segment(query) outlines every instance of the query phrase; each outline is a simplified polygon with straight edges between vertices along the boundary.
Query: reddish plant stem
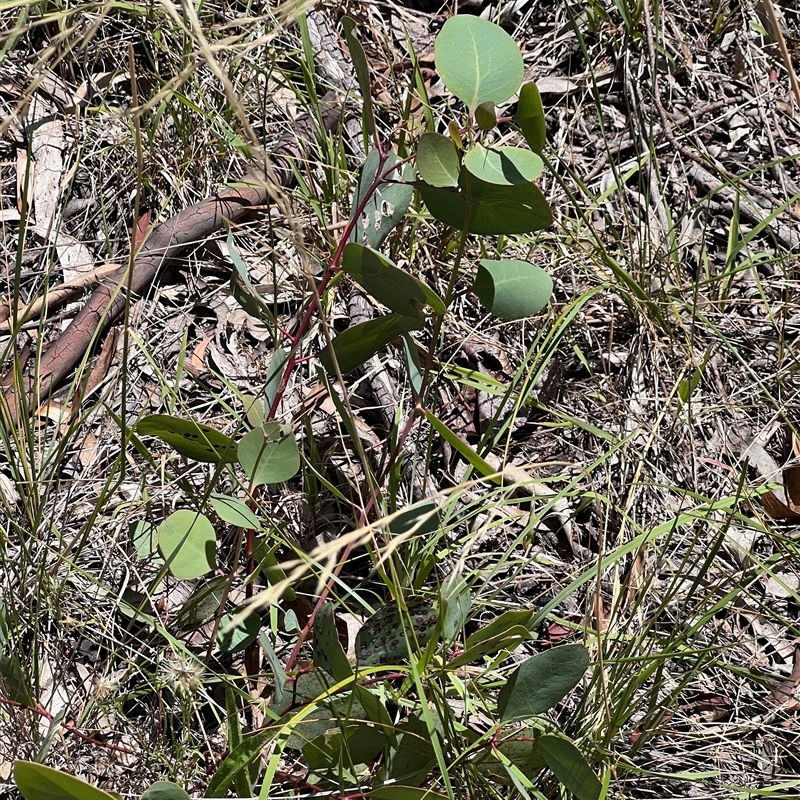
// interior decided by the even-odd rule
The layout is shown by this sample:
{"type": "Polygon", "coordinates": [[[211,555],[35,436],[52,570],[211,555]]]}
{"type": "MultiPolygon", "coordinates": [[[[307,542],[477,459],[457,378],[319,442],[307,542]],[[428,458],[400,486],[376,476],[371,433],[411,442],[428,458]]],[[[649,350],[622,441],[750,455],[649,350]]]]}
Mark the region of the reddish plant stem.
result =
{"type": "MultiPolygon", "coordinates": [[[[128,749],[120,746],[102,742],[95,739],[83,733],[77,729],[72,721],[62,722],[57,722],[66,733],[70,733],[87,743],[113,751],[122,753],[128,755],[137,755],[134,751],[128,749]]],[[[54,722],[54,715],[49,712],[40,705],[32,706],[1,696],[0,697],[0,705],[4,705],[17,708],[21,710],[30,711],[46,719],[50,722],[54,722]]]]}

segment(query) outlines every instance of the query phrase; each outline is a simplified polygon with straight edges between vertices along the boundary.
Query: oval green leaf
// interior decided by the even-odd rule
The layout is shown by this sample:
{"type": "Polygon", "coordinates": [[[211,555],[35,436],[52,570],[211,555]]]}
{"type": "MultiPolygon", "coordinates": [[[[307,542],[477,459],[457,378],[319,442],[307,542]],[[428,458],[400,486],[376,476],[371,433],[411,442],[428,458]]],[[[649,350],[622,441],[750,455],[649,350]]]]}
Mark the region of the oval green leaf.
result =
{"type": "Polygon", "coordinates": [[[318,610],[314,623],[314,636],[313,659],[314,665],[325,671],[337,681],[341,681],[352,675],[352,670],[342,646],[339,640],[338,631],[336,627],[333,602],[325,602],[318,610]]]}
{"type": "Polygon", "coordinates": [[[527,149],[506,146],[487,148],[477,143],[465,156],[464,165],[472,175],[490,184],[503,185],[512,185],[529,183],[539,177],[543,168],[543,162],[539,156],[527,149]]]}
{"type": "Polygon", "coordinates": [[[343,251],[342,268],[348,274],[373,297],[396,313],[404,316],[419,317],[422,309],[425,305],[430,305],[436,313],[442,315],[446,310],[443,302],[427,285],[397,267],[386,257],[375,251],[356,243],[348,243],[343,251]]]}
{"type": "Polygon", "coordinates": [[[542,101],[538,88],[534,82],[524,83],[520,90],[518,106],[514,119],[518,124],[527,143],[534,153],[541,154],[546,140],[546,123],[542,101]]]}
{"type": "Polygon", "coordinates": [[[509,722],[529,719],[543,713],[553,707],[572,689],[578,684],[589,664],[589,654],[584,646],[577,644],[554,648],[528,659],[513,671],[498,696],[497,707],[503,722],[509,722]]]}
{"type": "Polygon", "coordinates": [[[521,53],[513,39],[499,26],[477,16],[457,15],[447,20],[435,40],[435,63],[440,76],[446,87],[472,110],[489,100],[499,105],[511,97],[519,88],[523,78],[524,68],[521,53]]]}
{"type": "Polygon", "coordinates": [[[253,487],[265,484],[281,483],[293,477],[300,470],[300,457],[298,448],[291,429],[276,422],[266,422],[263,427],[256,428],[247,433],[239,443],[238,452],[239,461],[249,478],[253,487]]]}
{"type": "Polygon", "coordinates": [[[216,537],[214,529],[209,520],[203,514],[187,509],[182,509],[171,514],[159,527],[159,549],[172,575],[180,579],[189,580],[201,577],[214,568],[216,551],[216,537]]]}
{"type": "Polygon", "coordinates": [[[256,530],[260,529],[260,522],[251,509],[242,501],[237,498],[220,493],[211,493],[209,500],[217,515],[225,522],[233,526],[256,530]]]}
{"type": "Polygon", "coordinates": [[[563,786],[580,800],[599,800],[602,792],[602,783],[573,743],[562,737],[551,735],[545,735],[538,738],[536,742],[539,752],[549,768],[563,786]]]}
{"type": "Polygon", "coordinates": [[[71,775],[34,762],[22,761],[15,761],[14,766],[14,780],[21,795],[27,800],[114,800],[115,796],[71,775]]]}
{"type": "Polygon", "coordinates": [[[436,133],[425,133],[420,139],[417,147],[416,160],[417,168],[423,180],[433,186],[441,187],[458,185],[460,169],[460,159],[455,145],[452,139],[436,133]]]}
{"type": "Polygon", "coordinates": [[[391,601],[383,606],[365,623],[356,636],[355,645],[356,656],[359,666],[366,666],[398,663],[409,658],[406,636],[412,645],[416,643],[421,653],[434,635],[438,618],[436,612],[426,600],[417,597],[408,600],[405,612],[401,611],[396,601],[391,601]],[[412,630],[409,630],[406,620],[410,620],[412,630]]]}
{"type": "Polygon", "coordinates": [[[236,653],[248,647],[257,638],[261,625],[261,621],[258,613],[251,613],[237,622],[238,612],[234,611],[222,617],[217,635],[216,644],[218,651],[228,653],[236,653]]]}
{"type": "Polygon", "coordinates": [[[141,800],[190,800],[188,793],[179,786],[173,783],[166,781],[159,781],[152,784],[141,796],[141,800]]]}
{"type": "Polygon", "coordinates": [[[351,372],[392,341],[410,330],[417,330],[423,327],[424,321],[420,318],[395,314],[391,314],[350,327],[339,335],[319,353],[320,361],[329,373],[335,374],[333,354],[343,375],[351,372]]]}
{"type": "Polygon", "coordinates": [[[197,423],[192,420],[168,415],[150,415],[140,420],[136,427],[138,435],[155,435],[182,455],[201,462],[218,463],[235,463],[237,459],[235,441],[209,426],[197,423]]]}
{"type": "Polygon", "coordinates": [[[489,311],[502,319],[511,320],[520,319],[536,315],[546,306],[552,294],[553,285],[551,277],[543,268],[526,261],[513,259],[507,260],[498,260],[482,259],[472,289],[489,311]]]}

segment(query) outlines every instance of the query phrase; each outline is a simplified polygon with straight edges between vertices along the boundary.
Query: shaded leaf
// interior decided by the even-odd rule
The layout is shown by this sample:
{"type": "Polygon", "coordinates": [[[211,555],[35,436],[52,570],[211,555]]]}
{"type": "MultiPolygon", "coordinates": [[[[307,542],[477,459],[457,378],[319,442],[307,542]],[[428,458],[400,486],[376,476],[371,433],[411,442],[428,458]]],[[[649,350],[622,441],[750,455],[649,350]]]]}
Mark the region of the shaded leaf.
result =
{"type": "Polygon", "coordinates": [[[573,743],[562,737],[550,735],[545,735],[537,738],[537,745],[541,754],[549,768],[563,786],[580,800],[598,800],[602,792],[602,783],[573,743]]]}
{"type": "Polygon", "coordinates": [[[499,185],[512,185],[528,183],[540,177],[543,167],[543,162],[539,156],[527,149],[505,146],[487,148],[477,143],[465,156],[464,165],[472,175],[488,183],[499,185]]]}
{"type": "Polygon", "coordinates": [[[188,793],[176,784],[166,781],[159,781],[152,784],[141,796],[141,800],[190,800],[188,793]]]}
{"type": "Polygon", "coordinates": [[[388,258],[373,250],[356,243],[351,242],[346,245],[342,258],[342,269],[372,296],[396,313],[405,316],[418,317],[425,306],[430,305],[437,314],[445,314],[445,307],[441,299],[426,285],[411,275],[395,266],[388,258]]]}
{"type": "Polygon", "coordinates": [[[497,117],[494,102],[488,101],[479,105],[475,110],[475,119],[477,124],[480,129],[485,131],[492,130],[497,124],[497,117]]]}
{"type": "Polygon", "coordinates": [[[152,556],[157,549],[157,526],[151,522],[146,520],[140,520],[132,525],[130,533],[132,542],[140,559],[146,560],[152,556]]]}
{"type": "Polygon", "coordinates": [[[538,88],[534,82],[527,82],[520,88],[518,107],[514,118],[519,126],[528,145],[534,153],[541,154],[546,140],[546,123],[542,101],[538,88]]]}
{"type": "Polygon", "coordinates": [[[472,597],[468,586],[463,576],[453,572],[443,583],[440,590],[440,614],[443,618],[442,629],[443,636],[448,640],[452,640],[463,628],[472,604],[472,597]]]}
{"type": "Polygon", "coordinates": [[[395,536],[405,535],[413,530],[415,535],[422,536],[432,534],[438,530],[441,521],[438,507],[433,501],[424,501],[405,508],[393,518],[389,524],[390,533],[395,536]]]}
{"type": "Polygon", "coordinates": [[[191,580],[202,576],[214,568],[216,549],[216,536],[213,526],[205,516],[192,510],[182,509],[171,514],[159,527],[159,549],[172,575],[180,579],[191,580]]]}
{"type": "Polygon", "coordinates": [[[326,601],[318,610],[314,623],[314,641],[313,658],[314,664],[325,671],[337,681],[343,680],[353,674],[352,670],[338,637],[338,633],[335,622],[334,607],[332,603],[326,601]]]}
{"type": "Polygon", "coordinates": [[[257,613],[250,613],[242,619],[237,620],[240,611],[235,611],[222,617],[216,639],[216,646],[219,651],[227,653],[235,653],[243,650],[255,641],[261,626],[261,620],[257,613]]]}
{"type": "Polygon", "coordinates": [[[458,185],[460,169],[460,159],[454,143],[452,139],[436,133],[424,133],[420,139],[417,147],[416,160],[417,169],[425,182],[435,187],[454,186],[458,185]]]}
{"type": "MultiPolygon", "coordinates": [[[[543,757],[538,748],[537,737],[541,735],[539,731],[531,728],[527,728],[514,732],[511,738],[498,742],[497,749],[524,775],[532,781],[546,765],[543,757]]],[[[481,773],[506,784],[512,783],[505,764],[495,756],[491,749],[477,758],[474,763],[476,767],[481,773]]]]}
{"type": "Polygon", "coordinates": [[[239,461],[249,478],[253,487],[265,484],[281,483],[290,479],[299,471],[300,465],[299,451],[291,429],[276,422],[266,422],[263,427],[256,428],[247,433],[239,443],[238,450],[239,461]]]}
{"type": "Polygon", "coordinates": [[[408,331],[422,328],[425,323],[423,319],[403,315],[391,314],[367,321],[349,328],[339,335],[319,353],[320,360],[328,373],[335,373],[333,356],[335,352],[337,362],[343,375],[351,372],[392,341],[408,331]]]}
{"type": "Polygon", "coordinates": [[[464,652],[448,662],[448,666],[453,668],[470,663],[486,655],[494,654],[504,650],[513,650],[523,642],[534,638],[528,627],[534,612],[530,610],[513,610],[504,613],[484,627],[476,631],[466,639],[464,652]]]}
{"type": "Polygon", "coordinates": [[[371,137],[374,133],[375,129],[374,115],[372,105],[372,96],[370,72],[366,57],[362,46],[353,33],[356,24],[350,17],[342,17],[342,24],[347,45],[350,55],[352,66],[355,70],[361,92],[363,105],[362,118],[364,125],[364,131],[367,137],[371,137]]]}
{"type": "Polygon", "coordinates": [[[418,715],[412,714],[397,726],[398,742],[397,748],[391,752],[388,758],[387,770],[389,777],[395,779],[407,786],[417,786],[427,777],[428,773],[435,762],[435,755],[431,740],[431,736],[425,721],[418,715]]]}
{"type": "Polygon", "coordinates": [[[368,792],[366,796],[379,800],[446,800],[446,796],[436,792],[430,789],[406,786],[398,784],[394,784],[380,787],[368,792]]]}
{"type": "Polygon", "coordinates": [[[138,422],[136,428],[138,435],[155,435],[182,455],[201,462],[218,463],[235,463],[237,459],[236,444],[232,439],[209,426],[175,416],[158,414],[145,417],[138,422]]]}
{"type": "Polygon", "coordinates": [[[487,100],[499,104],[511,97],[519,88],[523,78],[523,61],[519,49],[513,39],[500,27],[477,16],[457,15],[447,20],[435,41],[435,63],[440,76],[446,87],[472,110],[487,100]]]}
{"type": "Polygon", "coordinates": [[[188,598],[183,604],[175,619],[175,626],[184,630],[195,630],[216,614],[225,595],[225,586],[228,579],[224,576],[215,576],[206,581],[198,583],[188,598]]]}
{"type": "Polygon", "coordinates": [[[529,262],[514,259],[500,260],[482,259],[472,289],[489,311],[502,319],[513,320],[532,316],[540,312],[547,304],[552,294],[553,286],[552,279],[544,269],[529,262]]]}
{"type": "Polygon", "coordinates": [[[577,643],[554,648],[529,658],[513,671],[498,696],[497,707],[503,722],[508,722],[528,719],[543,713],[553,707],[572,689],[578,684],[589,664],[589,654],[585,647],[577,643]]]}
{"type": "Polygon", "coordinates": [[[231,783],[237,775],[255,761],[269,742],[276,737],[280,730],[279,725],[269,728],[263,729],[246,738],[230,752],[218,766],[205,792],[206,797],[223,797],[231,783]]]}
{"type": "MultiPolygon", "coordinates": [[[[367,201],[350,238],[377,251],[388,235],[401,221],[410,205],[414,190],[413,185],[401,182],[407,175],[408,169],[399,167],[389,174],[388,181],[381,184],[367,201]]],[[[360,206],[373,184],[380,166],[380,154],[374,148],[369,154],[363,165],[353,205],[354,212],[360,206]]],[[[391,167],[400,164],[400,160],[396,154],[390,152],[381,170],[381,174],[385,174],[391,167]]]]}

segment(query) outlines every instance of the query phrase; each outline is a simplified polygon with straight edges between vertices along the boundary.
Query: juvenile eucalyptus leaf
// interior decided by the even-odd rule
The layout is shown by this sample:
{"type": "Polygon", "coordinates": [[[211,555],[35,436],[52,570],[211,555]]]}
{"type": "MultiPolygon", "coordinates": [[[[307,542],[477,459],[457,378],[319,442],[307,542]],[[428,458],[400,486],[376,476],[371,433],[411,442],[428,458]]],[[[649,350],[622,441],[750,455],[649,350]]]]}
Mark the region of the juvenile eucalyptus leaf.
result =
{"type": "Polygon", "coordinates": [[[186,791],[179,786],[169,781],[157,781],[145,790],[140,799],[141,800],[190,800],[190,797],[186,791]]]}
{"type": "Polygon", "coordinates": [[[210,504],[221,519],[231,525],[238,527],[256,530],[260,528],[260,522],[251,509],[242,500],[222,493],[212,493],[209,498],[210,504]]]}
{"type": "Polygon", "coordinates": [[[228,579],[224,576],[215,576],[207,580],[199,581],[188,598],[182,605],[175,618],[175,626],[183,630],[195,630],[214,616],[219,610],[225,594],[225,586],[228,579]]]}
{"type": "Polygon", "coordinates": [[[546,121],[542,101],[538,88],[534,82],[527,82],[520,88],[518,107],[514,118],[519,126],[528,145],[534,153],[541,154],[546,140],[546,121]]]}
{"type": "Polygon", "coordinates": [[[466,640],[463,652],[447,663],[451,669],[471,663],[487,655],[492,655],[504,650],[512,651],[523,642],[535,638],[527,627],[533,616],[533,612],[529,610],[512,610],[502,614],[490,623],[471,634],[466,640]]]}
{"type": "Polygon", "coordinates": [[[423,180],[429,184],[438,187],[458,185],[460,169],[460,159],[455,145],[452,139],[436,133],[424,133],[420,139],[417,147],[416,158],[417,168],[423,180]]]}
{"type": "Polygon", "coordinates": [[[420,654],[433,636],[436,628],[437,618],[436,612],[427,601],[421,598],[411,598],[407,603],[407,611],[402,613],[396,601],[390,601],[374,614],[359,631],[356,637],[355,647],[358,666],[367,666],[398,663],[409,658],[409,654],[406,639],[414,646],[415,642],[420,654]],[[411,630],[403,619],[410,620],[411,630]]]}
{"type": "Polygon", "coordinates": [[[237,619],[240,609],[223,616],[221,620],[216,639],[216,646],[218,651],[228,653],[234,653],[242,651],[256,640],[261,626],[261,621],[258,613],[250,613],[242,619],[237,619]]]}
{"type": "Polygon", "coordinates": [[[433,187],[421,181],[417,184],[425,204],[433,217],[459,230],[485,235],[515,234],[526,233],[545,228],[552,223],[552,215],[546,200],[539,189],[531,183],[512,185],[493,185],[471,176],[466,169],[462,169],[460,187],[433,187]]]}
{"type": "Polygon", "coordinates": [[[466,15],[456,15],[447,20],[435,41],[435,63],[440,76],[446,87],[472,110],[489,100],[499,105],[510,98],[519,88],[523,78],[524,69],[522,57],[516,43],[500,26],[476,16],[466,15]]]}
{"type": "Polygon", "coordinates": [[[353,34],[355,23],[350,17],[343,17],[342,24],[348,49],[351,57],[352,65],[355,70],[361,92],[363,105],[362,118],[364,125],[364,131],[367,137],[373,136],[375,128],[374,115],[372,105],[372,99],[371,82],[369,68],[363,48],[359,41],[353,34]]]}
{"type": "Polygon", "coordinates": [[[539,752],[549,768],[563,786],[580,800],[599,800],[602,792],[602,783],[573,743],[565,738],[552,735],[543,735],[538,738],[536,742],[539,752]]]}
{"type": "MultiPolygon", "coordinates": [[[[388,235],[401,221],[409,208],[414,192],[413,185],[404,182],[408,176],[409,169],[398,166],[376,190],[367,199],[363,210],[356,221],[351,240],[365,245],[377,251],[388,235]]],[[[380,168],[384,175],[390,168],[400,164],[400,160],[396,154],[389,153],[384,165],[380,167],[380,153],[374,148],[369,153],[364,163],[352,207],[354,213],[368,195],[380,168]]]]}
{"type": "MultiPolygon", "coordinates": [[[[504,756],[524,775],[530,779],[534,779],[546,765],[543,757],[538,748],[537,738],[542,733],[532,728],[526,728],[514,732],[509,738],[497,743],[497,749],[504,756]]],[[[505,784],[512,783],[505,765],[496,756],[492,750],[488,750],[477,757],[474,763],[479,772],[505,784]]]]}
{"type": "Polygon", "coordinates": [[[115,795],[106,792],[74,776],[38,763],[19,760],[14,763],[13,774],[17,788],[25,800],[115,800],[115,795]]]}
{"type": "Polygon", "coordinates": [[[529,183],[539,177],[543,168],[543,162],[539,156],[527,149],[504,146],[487,148],[477,143],[465,156],[464,165],[472,175],[488,183],[500,185],[512,185],[529,183]]]}
{"type": "Polygon", "coordinates": [[[187,509],[183,509],[175,512],[159,525],[159,548],[171,574],[180,579],[189,580],[201,577],[214,568],[216,553],[216,536],[213,526],[203,514],[187,509]]]}
{"type": "Polygon", "coordinates": [[[158,414],[144,417],[138,423],[136,427],[138,435],[152,435],[158,437],[183,456],[199,461],[213,463],[234,463],[238,460],[236,445],[233,440],[212,427],[179,417],[158,414]]]}
{"type": "Polygon", "coordinates": [[[387,769],[389,777],[394,779],[405,787],[411,787],[418,786],[427,777],[428,773],[435,762],[435,755],[431,740],[431,736],[426,723],[418,714],[412,714],[397,726],[398,731],[398,746],[389,755],[387,769]]]}
{"type": "Polygon", "coordinates": [[[440,590],[440,613],[443,618],[442,629],[443,636],[447,640],[452,640],[463,628],[472,604],[472,597],[468,586],[462,575],[453,573],[444,581],[440,590]]]}
{"type": "Polygon", "coordinates": [[[394,314],[390,314],[351,327],[340,334],[327,346],[319,354],[320,361],[329,373],[335,374],[333,354],[343,375],[351,372],[392,341],[408,331],[421,329],[424,324],[423,318],[394,314]]]}
{"type": "Polygon", "coordinates": [[[318,610],[314,623],[314,643],[313,658],[315,666],[325,671],[337,681],[343,680],[353,674],[352,670],[339,640],[335,622],[334,607],[332,603],[326,601],[318,610]]]}
{"type": "Polygon", "coordinates": [[[513,671],[498,696],[497,707],[503,722],[526,720],[541,714],[553,707],[580,681],[589,664],[589,654],[584,646],[577,644],[553,648],[528,659],[513,671]]]}
{"type": "Polygon", "coordinates": [[[514,259],[500,260],[482,259],[472,289],[487,309],[502,319],[513,320],[533,316],[541,311],[547,304],[552,294],[553,285],[551,277],[544,269],[528,262],[514,259]]]}
{"type": "Polygon", "coordinates": [[[300,457],[298,448],[291,429],[276,422],[266,422],[263,427],[253,429],[245,435],[239,443],[238,450],[239,460],[254,487],[264,484],[280,483],[288,480],[298,472],[300,467],[300,457]]]}
{"type": "Polygon", "coordinates": [[[497,118],[494,103],[488,101],[478,106],[475,110],[475,119],[479,129],[486,131],[492,130],[497,124],[497,118]]]}
{"type": "Polygon", "coordinates": [[[445,314],[445,307],[441,299],[425,284],[396,266],[382,254],[356,243],[351,242],[346,245],[342,259],[342,269],[373,297],[396,313],[406,316],[419,317],[424,306],[430,305],[437,314],[445,314]]]}

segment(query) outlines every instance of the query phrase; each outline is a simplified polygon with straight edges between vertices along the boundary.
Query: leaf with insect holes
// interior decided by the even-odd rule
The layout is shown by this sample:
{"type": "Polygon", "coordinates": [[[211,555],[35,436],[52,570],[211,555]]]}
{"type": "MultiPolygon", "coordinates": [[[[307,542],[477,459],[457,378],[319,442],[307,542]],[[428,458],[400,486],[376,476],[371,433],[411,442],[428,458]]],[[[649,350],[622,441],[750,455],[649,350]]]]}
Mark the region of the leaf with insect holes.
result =
{"type": "Polygon", "coordinates": [[[14,780],[20,793],[25,800],[114,800],[117,796],[104,791],[76,777],[41,764],[21,760],[14,763],[14,780]]]}
{"type": "Polygon", "coordinates": [[[528,145],[534,153],[541,154],[546,140],[546,124],[543,106],[539,90],[535,83],[530,82],[525,84],[520,88],[518,107],[514,118],[519,126],[528,145]]]}
{"type": "Polygon", "coordinates": [[[457,186],[460,172],[460,159],[455,145],[452,139],[436,133],[424,133],[420,139],[417,147],[416,158],[417,171],[425,182],[435,187],[457,186]]]}
{"type": "Polygon", "coordinates": [[[443,315],[446,309],[441,299],[426,285],[411,275],[395,266],[388,258],[375,251],[356,243],[346,244],[342,258],[342,269],[348,274],[369,294],[396,313],[406,316],[419,317],[423,308],[428,305],[438,314],[443,315]]]}
{"type": "Polygon", "coordinates": [[[253,487],[265,484],[281,483],[293,477],[300,470],[300,455],[291,428],[274,421],[265,424],[248,432],[239,442],[238,451],[239,462],[250,480],[253,487]]]}
{"type": "MultiPolygon", "coordinates": [[[[351,236],[351,240],[365,245],[375,250],[379,249],[388,235],[401,221],[409,208],[414,192],[413,185],[403,182],[408,178],[410,171],[405,167],[397,166],[367,199],[351,236]]],[[[361,206],[373,185],[380,166],[380,153],[373,148],[363,164],[355,198],[352,206],[353,212],[361,206]]],[[[384,173],[402,162],[396,154],[389,153],[380,173],[384,173]]]]}
{"type": "Polygon", "coordinates": [[[411,330],[419,330],[425,325],[422,318],[396,314],[389,314],[351,327],[341,333],[319,353],[320,360],[328,373],[335,374],[334,355],[342,374],[344,375],[355,369],[392,341],[411,330]]]}
{"type": "Polygon", "coordinates": [[[172,575],[180,579],[189,580],[201,577],[214,568],[216,553],[216,536],[213,526],[203,514],[187,509],[183,509],[175,512],[159,525],[159,549],[172,575]]]}
{"type": "Polygon", "coordinates": [[[497,699],[497,708],[503,722],[509,722],[530,719],[552,708],[572,689],[579,683],[589,664],[589,654],[584,646],[577,644],[553,648],[534,656],[521,663],[509,676],[497,699]]]}
{"type": "Polygon", "coordinates": [[[485,307],[496,316],[508,320],[520,319],[536,315],[546,306],[552,294],[553,286],[552,279],[546,271],[538,266],[525,261],[513,259],[501,260],[482,259],[472,288],[485,307]]]}
{"type": "Polygon", "coordinates": [[[498,105],[510,98],[519,88],[523,78],[524,68],[522,56],[516,43],[500,26],[476,16],[466,15],[456,15],[447,20],[435,40],[435,64],[441,78],[446,87],[472,110],[489,100],[498,105]]]}
{"type": "Polygon", "coordinates": [[[401,612],[397,602],[392,600],[377,611],[357,633],[355,645],[358,666],[368,666],[398,663],[409,658],[407,639],[418,654],[423,651],[434,634],[437,622],[437,613],[427,601],[421,598],[411,598],[407,603],[407,612],[401,612]],[[411,630],[408,623],[410,619],[411,630]]]}
{"type": "Polygon", "coordinates": [[[538,738],[536,744],[541,755],[549,768],[564,787],[579,800],[598,800],[602,793],[602,783],[573,743],[565,738],[553,735],[545,735],[538,738]]]}
{"type": "Polygon", "coordinates": [[[135,428],[139,435],[153,435],[168,444],[181,455],[199,461],[213,463],[237,463],[237,449],[234,441],[210,426],[194,422],[193,420],[167,415],[151,415],[141,419],[135,428]]]}
{"type": "Polygon", "coordinates": [[[472,175],[488,183],[499,185],[512,185],[529,183],[540,176],[543,168],[543,162],[539,156],[527,149],[507,146],[485,147],[477,143],[465,156],[464,165],[472,175]]]}

